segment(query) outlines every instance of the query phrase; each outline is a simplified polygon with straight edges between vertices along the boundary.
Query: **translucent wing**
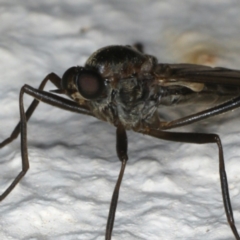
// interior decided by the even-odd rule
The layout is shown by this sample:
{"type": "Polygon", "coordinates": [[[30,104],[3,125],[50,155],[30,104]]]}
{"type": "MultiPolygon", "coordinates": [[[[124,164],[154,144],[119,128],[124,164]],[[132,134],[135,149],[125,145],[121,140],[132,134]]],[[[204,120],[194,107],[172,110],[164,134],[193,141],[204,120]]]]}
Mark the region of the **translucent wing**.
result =
{"type": "Polygon", "coordinates": [[[157,71],[158,76],[162,79],[162,82],[166,81],[169,82],[180,82],[199,83],[210,84],[225,85],[229,85],[240,86],[240,70],[235,70],[219,67],[214,68],[206,66],[201,65],[187,64],[159,64],[157,71]]]}
{"type": "Polygon", "coordinates": [[[225,68],[218,67],[214,68],[206,66],[201,65],[187,64],[159,64],[155,70],[157,84],[165,88],[165,92],[167,92],[163,100],[163,104],[169,106],[173,105],[198,104],[202,105],[205,104],[217,104],[235,97],[240,95],[240,70],[233,70],[225,68]]]}

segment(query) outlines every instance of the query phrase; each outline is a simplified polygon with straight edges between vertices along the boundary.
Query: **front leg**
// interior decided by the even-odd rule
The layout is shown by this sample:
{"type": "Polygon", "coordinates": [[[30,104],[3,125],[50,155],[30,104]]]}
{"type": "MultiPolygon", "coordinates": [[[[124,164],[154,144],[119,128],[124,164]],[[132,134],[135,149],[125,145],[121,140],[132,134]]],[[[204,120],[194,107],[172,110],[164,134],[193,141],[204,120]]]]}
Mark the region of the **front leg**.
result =
{"type": "Polygon", "coordinates": [[[26,173],[29,168],[28,152],[27,145],[27,122],[38,105],[40,101],[44,102],[53,106],[66,110],[74,112],[88,115],[93,116],[91,112],[85,106],[81,106],[74,102],[42,90],[48,80],[52,81],[58,88],[60,79],[56,74],[49,74],[43,81],[38,89],[33,88],[27,85],[23,86],[20,92],[19,99],[20,121],[15,128],[10,137],[5,140],[0,144],[0,149],[6,145],[14,140],[18,136],[19,132],[21,136],[21,146],[22,166],[22,170],[4,192],[0,196],[0,201],[2,201],[13,189],[26,173]],[[25,114],[23,101],[23,97],[24,93],[34,97],[35,98],[32,103],[28,109],[25,114]]]}
{"type": "MultiPolygon", "coordinates": [[[[61,78],[54,73],[50,73],[44,78],[40,85],[38,89],[41,90],[43,90],[45,86],[48,81],[52,82],[59,90],[60,86],[61,78]]],[[[6,145],[10,143],[15,139],[17,138],[20,132],[20,121],[16,126],[11,135],[2,142],[0,144],[0,148],[2,148],[6,145]]],[[[39,103],[39,101],[35,99],[34,99],[31,104],[28,108],[25,114],[26,114],[26,120],[28,121],[32,115],[39,103]]]]}

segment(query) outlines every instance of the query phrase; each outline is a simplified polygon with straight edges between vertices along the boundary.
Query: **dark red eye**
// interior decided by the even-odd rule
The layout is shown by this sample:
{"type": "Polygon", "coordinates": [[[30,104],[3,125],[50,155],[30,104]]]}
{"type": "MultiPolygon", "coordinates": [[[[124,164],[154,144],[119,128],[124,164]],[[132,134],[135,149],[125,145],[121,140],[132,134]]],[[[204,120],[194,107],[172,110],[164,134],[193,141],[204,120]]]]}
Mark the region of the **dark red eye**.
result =
{"type": "Polygon", "coordinates": [[[89,99],[95,99],[101,96],[102,93],[104,89],[104,81],[100,75],[96,72],[82,68],[78,73],[76,77],[76,82],[75,82],[79,92],[84,98],[89,99]]]}
{"type": "Polygon", "coordinates": [[[76,67],[72,67],[67,70],[65,72],[62,77],[61,85],[62,89],[63,89],[67,90],[69,87],[69,83],[73,82],[74,77],[75,77],[78,72],[78,68],[76,67]]]}

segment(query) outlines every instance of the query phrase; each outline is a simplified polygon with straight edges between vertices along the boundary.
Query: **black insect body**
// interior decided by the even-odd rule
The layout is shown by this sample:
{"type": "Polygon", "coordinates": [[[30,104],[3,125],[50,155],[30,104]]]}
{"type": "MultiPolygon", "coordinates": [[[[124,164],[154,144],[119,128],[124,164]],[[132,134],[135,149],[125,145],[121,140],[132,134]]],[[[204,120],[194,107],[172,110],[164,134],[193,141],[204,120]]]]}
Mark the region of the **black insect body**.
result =
{"type": "Polygon", "coordinates": [[[229,194],[226,174],[224,164],[223,150],[219,136],[215,134],[197,133],[169,132],[165,130],[187,125],[231,110],[240,106],[240,71],[221,68],[213,68],[199,65],[185,64],[159,64],[155,57],[144,54],[133,47],[127,46],[108,46],[97,51],[90,56],[84,67],[71,67],[64,73],[62,78],[58,77],[55,73],[51,73],[45,77],[38,89],[25,85],[21,88],[19,101],[20,113],[20,121],[9,138],[0,143],[1,148],[14,140],[20,134],[21,138],[22,170],[0,197],[0,202],[7,196],[26,173],[29,167],[27,144],[27,122],[36,108],[40,101],[65,110],[92,116],[112,124],[116,127],[116,147],[118,157],[122,164],[111,202],[106,231],[105,240],[111,239],[120,186],[128,158],[127,153],[127,139],[126,130],[131,130],[165,140],[199,144],[216,143],[219,150],[219,169],[223,201],[227,218],[235,238],[240,240],[240,238],[235,226],[229,194]],[[181,105],[187,103],[191,104],[211,102],[214,98],[219,104],[203,111],[171,121],[160,118],[159,112],[162,106],[181,105]],[[35,98],[25,113],[23,105],[23,94],[27,94],[35,98]],[[43,90],[48,80],[58,88],[50,93],[43,90]],[[60,97],[56,94],[65,94],[73,100],[60,97]]]}

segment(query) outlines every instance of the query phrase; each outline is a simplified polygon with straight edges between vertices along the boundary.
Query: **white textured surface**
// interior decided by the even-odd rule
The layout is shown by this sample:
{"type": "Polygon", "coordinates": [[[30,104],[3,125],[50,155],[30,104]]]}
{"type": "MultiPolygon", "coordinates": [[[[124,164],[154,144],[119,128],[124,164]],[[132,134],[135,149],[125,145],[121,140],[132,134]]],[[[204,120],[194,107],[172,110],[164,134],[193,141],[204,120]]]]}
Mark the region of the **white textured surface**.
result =
{"type": "MultiPolygon", "coordinates": [[[[18,1],[0,0],[0,139],[4,139],[9,135],[19,119],[18,100],[19,91],[24,82],[36,88],[47,73],[54,72],[61,76],[66,69],[75,65],[82,65],[91,53],[101,47],[114,44],[131,44],[137,41],[143,42],[147,53],[156,55],[160,62],[187,62],[217,65],[240,69],[239,15],[240,7],[238,1],[192,1],[188,0],[152,1],[72,1],[18,1]]],[[[120,166],[115,150],[115,129],[111,126],[89,117],[68,113],[41,103],[28,125],[28,134],[30,170],[14,191],[0,204],[0,239],[50,240],[104,239],[105,226],[111,197],[120,166]]],[[[112,239],[188,239],[221,240],[234,239],[227,223],[222,203],[218,171],[217,149],[215,145],[201,146],[166,142],[129,132],[129,161],[123,181],[112,239]]],[[[240,230],[240,161],[239,144],[240,146],[239,110],[224,117],[215,118],[210,124],[202,124],[201,131],[220,133],[223,143],[231,197],[237,226],[240,230]]],[[[21,168],[19,139],[0,151],[0,190],[4,190],[21,168]]],[[[31,98],[26,96],[25,101],[26,105],[30,102],[31,98]]],[[[187,129],[197,129],[197,125],[187,129]]],[[[53,88],[49,83],[48,90],[53,88]]]]}

